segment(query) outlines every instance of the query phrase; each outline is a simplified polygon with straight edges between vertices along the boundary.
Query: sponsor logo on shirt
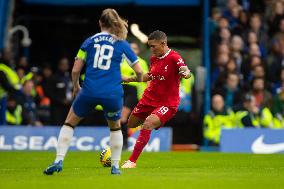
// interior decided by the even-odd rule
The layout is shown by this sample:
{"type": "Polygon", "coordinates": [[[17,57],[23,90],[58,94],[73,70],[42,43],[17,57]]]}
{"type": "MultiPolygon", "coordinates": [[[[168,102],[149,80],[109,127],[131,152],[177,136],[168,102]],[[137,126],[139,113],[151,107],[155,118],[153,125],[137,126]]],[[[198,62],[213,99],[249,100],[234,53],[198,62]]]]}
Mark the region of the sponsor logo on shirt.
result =
{"type": "Polygon", "coordinates": [[[160,75],[153,75],[152,73],[151,77],[152,75],[151,80],[165,80],[165,77],[160,75]]]}

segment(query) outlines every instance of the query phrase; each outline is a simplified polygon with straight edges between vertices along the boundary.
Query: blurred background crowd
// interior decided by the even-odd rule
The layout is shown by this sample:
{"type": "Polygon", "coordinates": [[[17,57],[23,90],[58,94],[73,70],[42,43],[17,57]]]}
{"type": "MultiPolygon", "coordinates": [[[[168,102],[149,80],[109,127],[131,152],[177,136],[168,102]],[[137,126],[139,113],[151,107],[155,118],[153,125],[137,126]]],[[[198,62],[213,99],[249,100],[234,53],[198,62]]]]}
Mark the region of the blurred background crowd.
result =
{"type": "Polygon", "coordinates": [[[219,5],[213,8],[210,22],[211,42],[211,111],[205,116],[204,121],[205,130],[204,135],[210,142],[218,144],[220,139],[220,128],[252,127],[283,128],[284,124],[283,120],[284,106],[284,50],[284,8],[282,0],[268,1],[260,1],[253,7],[249,6],[249,1],[228,0],[228,1],[219,2],[219,5]]]}
{"type": "MultiPolygon", "coordinates": [[[[174,127],[174,143],[193,143],[202,144],[204,135],[206,143],[210,145],[218,145],[222,128],[226,129],[247,127],[284,128],[284,0],[278,0],[217,0],[212,2],[210,10],[211,14],[208,22],[210,35],[210,56],[211,68],[210,73],[203,76],[211,79],[210,93],[211,99],[211,108],[209,112],[204,112],[202,108],[203,103],[196,103],[198,94],[197,88],[199,88],[195,68],[192,69],[193,73],[190,80],[182,80],[180,91],[181,102],[178,113],[167,125],[174,127]]],[[[40,62],[34,63],[29,62],[30,58],[19,53],[15,56],[13,49],[3,49],[1,53],[0,72],[1,124],[41,126],[46,125],[62,125],[72,102],[72,86],[70,72],[75,54],[70,53],[63,56],[57,56],[56,61],[44,60],[37,58],[40,62]]],[[[131,88],[125,87],[125,97],[128,101],[124,105],[131,110],[141,95],[143,88],[136,85],[131,88]],[[126,95],[135,93],[130,97],[126,95]]],[[[92,114],[83,121],[81,125],[105,125],[102,111],[99,106],[92,114]]],[[[132,48],[137,49],[136,53],[144,62],[146,72],[149,66],[149,53],[144,44],[134,40],[132,48]]],[[[42,57],[46,57],[48,49],[40,48],[37,52],[44,51],[42,57]]],[[[122,68],[122,74],[131,74],[127,70],[122,68]]],[[[200,36],[196,36],[196,41],[200,44],[200,36]]],[[[191,67],[192,59],[186,62],[191,67]]],[[[78,49],[69,49],[75,53],[78,49]]],[[[199,24],[191,27],[201,27],[199,24]]],[[[87,31],[93,33],[98,31],[87,31]]],[[[78,48],[80,44],[76,44],[78,48]]]]}

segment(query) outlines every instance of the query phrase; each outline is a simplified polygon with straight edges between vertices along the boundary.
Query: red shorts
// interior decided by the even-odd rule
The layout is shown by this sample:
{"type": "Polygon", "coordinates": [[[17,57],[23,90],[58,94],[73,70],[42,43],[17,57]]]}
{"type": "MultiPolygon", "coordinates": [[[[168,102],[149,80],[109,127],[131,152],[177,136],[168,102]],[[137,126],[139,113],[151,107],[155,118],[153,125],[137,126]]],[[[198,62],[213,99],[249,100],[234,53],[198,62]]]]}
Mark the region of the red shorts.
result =
{"type": "Polygon", "coordinates": [[[154,114],[158,116],[162,124],[160,125],[162,126],[173,117],[176,113],[178,109],[178,107],[172,107],[162,106],[158,107],[149,105],[142,104],[139,102],[136,106],[132,112],[132,116],[133,115],[144,120],[149,116],[149,115],[154,114]]]}

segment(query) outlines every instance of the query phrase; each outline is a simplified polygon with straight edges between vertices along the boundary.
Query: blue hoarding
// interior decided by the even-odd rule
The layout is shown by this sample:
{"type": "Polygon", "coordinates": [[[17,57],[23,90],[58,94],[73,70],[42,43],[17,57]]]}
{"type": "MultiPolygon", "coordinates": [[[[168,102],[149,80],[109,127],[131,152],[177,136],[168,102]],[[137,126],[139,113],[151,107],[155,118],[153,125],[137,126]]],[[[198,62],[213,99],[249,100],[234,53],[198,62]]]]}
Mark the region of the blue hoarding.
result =
{"type": "MultiPolygon", "coordinates": [[[[57,145],[57,138],[59,133],[60,127],[26,127],[0,127],[0,150],[40,150],[38,151],[54,150],[57,145]]],[[[86,151],[101,150],[109,146],[109,129],[106,127],[77,127],[69,149],[75,151],[77,150],[82,151],[86,151]]],[[[149,142],[145,148],[145,151],[168,151],[171,149],[172,139],[172,132],[171,128],[162,128],[157,131],[153,131],[149,142]]],[[[129,150],[132,150],[136,141],[139,132],[136,132],[133,136],[129,138],[129,150]]]]}
{"type": "Polygon", "coordinates": [[[248,128],[243,129],[238,129],[222,130],[222,133],[220,143],[220,148],[222,152],[233,152],[254,153],[266,154],[277,153],[284,153],[284,129],[266,129],[248,128]]]}

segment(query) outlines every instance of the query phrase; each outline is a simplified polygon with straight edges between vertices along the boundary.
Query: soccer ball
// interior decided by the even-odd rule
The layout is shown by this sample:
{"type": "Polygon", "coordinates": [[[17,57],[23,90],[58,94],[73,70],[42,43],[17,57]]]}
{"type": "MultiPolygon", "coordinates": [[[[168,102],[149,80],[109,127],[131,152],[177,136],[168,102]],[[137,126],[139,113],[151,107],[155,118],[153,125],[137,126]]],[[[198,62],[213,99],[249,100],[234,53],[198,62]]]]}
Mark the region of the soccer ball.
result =
{"type": "Polygon", "coordinates": [[[103,150],[100,154],[100,160],[101,164],[105,167],[111,167],[111,152],[110,148],[107,148],[103,150]]]}

